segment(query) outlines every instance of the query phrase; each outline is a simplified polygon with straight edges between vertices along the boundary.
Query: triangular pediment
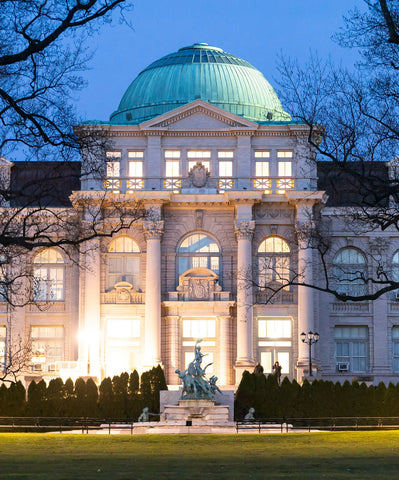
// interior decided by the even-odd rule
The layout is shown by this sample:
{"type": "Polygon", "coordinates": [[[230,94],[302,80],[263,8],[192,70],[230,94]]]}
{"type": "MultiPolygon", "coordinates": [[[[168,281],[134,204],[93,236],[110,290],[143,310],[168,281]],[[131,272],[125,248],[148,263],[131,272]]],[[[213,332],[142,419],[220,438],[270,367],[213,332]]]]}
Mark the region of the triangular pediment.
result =
{"type": "Polygon", "coordinates": [[[171,130],[207,130],[237,128],[247,128],[252,130],[258,128],[258,124],[245,119],[217,107],[201,100],[197,100],[159,116],[140,125],[141,129],[161,128],[171,130]]]}

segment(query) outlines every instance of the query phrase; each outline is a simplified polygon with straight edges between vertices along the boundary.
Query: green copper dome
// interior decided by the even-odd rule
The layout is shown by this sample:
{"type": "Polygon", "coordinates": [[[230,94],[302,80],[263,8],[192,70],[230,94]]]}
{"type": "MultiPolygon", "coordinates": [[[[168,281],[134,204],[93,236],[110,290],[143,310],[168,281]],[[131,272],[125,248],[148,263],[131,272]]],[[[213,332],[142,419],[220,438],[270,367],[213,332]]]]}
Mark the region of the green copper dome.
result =
{"type": "Polygon", "coordinates": [[[191,46],[183,48],[154,62],[141,72],[128,88],[123,97],[117,110],[110,117],[111,124],[139,124],[198,99],[255,122],[280,121],[291,121],[290,115],[284,111],[275,91],[261,73],[246,61],[222,50],[204,43],[198,43],[191,46]]]}

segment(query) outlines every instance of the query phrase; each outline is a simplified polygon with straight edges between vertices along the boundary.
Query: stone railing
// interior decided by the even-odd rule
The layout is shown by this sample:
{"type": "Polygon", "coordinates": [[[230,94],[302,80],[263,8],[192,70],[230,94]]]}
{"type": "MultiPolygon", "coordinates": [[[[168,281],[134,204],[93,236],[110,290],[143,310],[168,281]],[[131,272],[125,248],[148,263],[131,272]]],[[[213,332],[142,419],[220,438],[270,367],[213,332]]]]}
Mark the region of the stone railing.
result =
{"type": "Polygon", "coordinates": [[[334,302],[330,304],[330,311],[334,313],[370,313],[370,302],[334,302]]]}
{"type": "Polygon", "coordinates": [[[281,291],[273,295],[269,292],[255,292],[255,303],[260,304],[294,304],[294,293],[286,291],[281,291]]]}
{"type": "Polygon", "coordinates": [[[29,304],[27,308],[29,312],[33,313],[50,312],[66,312],[67,310],[67,306],[66,302],[38,302],[33,304],[29,304]]]}
{"type": "Polygon", "coordinates": [[[101,294],[101,303],[104,304],[145,304],[145,293],[141,292],[133,292],[131,291],[125,294],[125,295],[115,290],[111,290],[110,292],[106,292],[101,294]]]}

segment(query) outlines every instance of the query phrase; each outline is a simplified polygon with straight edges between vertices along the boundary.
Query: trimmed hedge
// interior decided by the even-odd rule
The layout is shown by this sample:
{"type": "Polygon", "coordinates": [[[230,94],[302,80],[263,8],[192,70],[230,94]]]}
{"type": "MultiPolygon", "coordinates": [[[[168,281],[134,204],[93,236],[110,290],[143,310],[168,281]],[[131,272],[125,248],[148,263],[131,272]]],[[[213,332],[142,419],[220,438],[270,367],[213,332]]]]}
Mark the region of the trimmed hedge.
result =
{"type": "Polygon", "coordinates": [[[90,377],[86,382],[83,378],[78,378],[74,384],[70,378],[64,383],[61,378],[52,379],[47,386],[44,380],[37,382],[31,382],[27,392],[21,382],[13,383],[7,388],[5,384],[0,385],[0,416],[38,416],[61,417],[87,417],[126,418],[137,420],[144,407],[149,407],[151,413],[159,413],[159,391],[167,389],[163,370],[159,365],[142,374],[141,380],[136,370],[129,374],[125,372],[112,378],[106,377],[98,387],[90,377]]]}
{"type": "Polygon", "coordinates": [[[399,384],[390,383],[387,388],[382,381],[378,386],[368,386],[364,383],[346,381],[342,384],[329,381],[315,380],[310,384],[306,379],[301,386],[295,380],[291,381],[286,377],[279,386],[274,375],[259,375],[245,371],[236,393],[235,408],[235,418],[239,419],[243,418],[250,408],[255,408],[255,417],[260,418],[303,418],[326,417],[354,417],[399,416],[399,384]]]}

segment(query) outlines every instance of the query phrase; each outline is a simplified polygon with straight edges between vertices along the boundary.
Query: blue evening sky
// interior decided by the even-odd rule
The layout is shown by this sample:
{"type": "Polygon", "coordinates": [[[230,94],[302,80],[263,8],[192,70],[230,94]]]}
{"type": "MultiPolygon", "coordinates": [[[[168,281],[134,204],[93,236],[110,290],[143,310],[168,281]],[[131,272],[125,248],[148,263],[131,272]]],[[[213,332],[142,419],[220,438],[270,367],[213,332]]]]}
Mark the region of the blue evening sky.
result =
{"type": "Polygon", "coordinates": [[[205,42],[245,59],[261,71],[274,87],[279,74],[276,69],[276,56],[281,52],[304,63],[311,50],[315,50],[323,57],[331,56],[333,60],[349,65],[353,64],[355,52],[338,46],[330,38],[343,25],[342,16],[354,6],[363,7],[363,0],[136,0],[129,17],[134,29],[116,23],[113,27],[104,26],[100,34],[92,39],[95,54],[89,65],[91,69],[83,74],[89,85],[79,94],[78,111],[83,120],[108,120],[111,113],[116,109],[123,94],[135,77],[148,65],[155,60],[182,47],[198,42],[205,42]]]}

